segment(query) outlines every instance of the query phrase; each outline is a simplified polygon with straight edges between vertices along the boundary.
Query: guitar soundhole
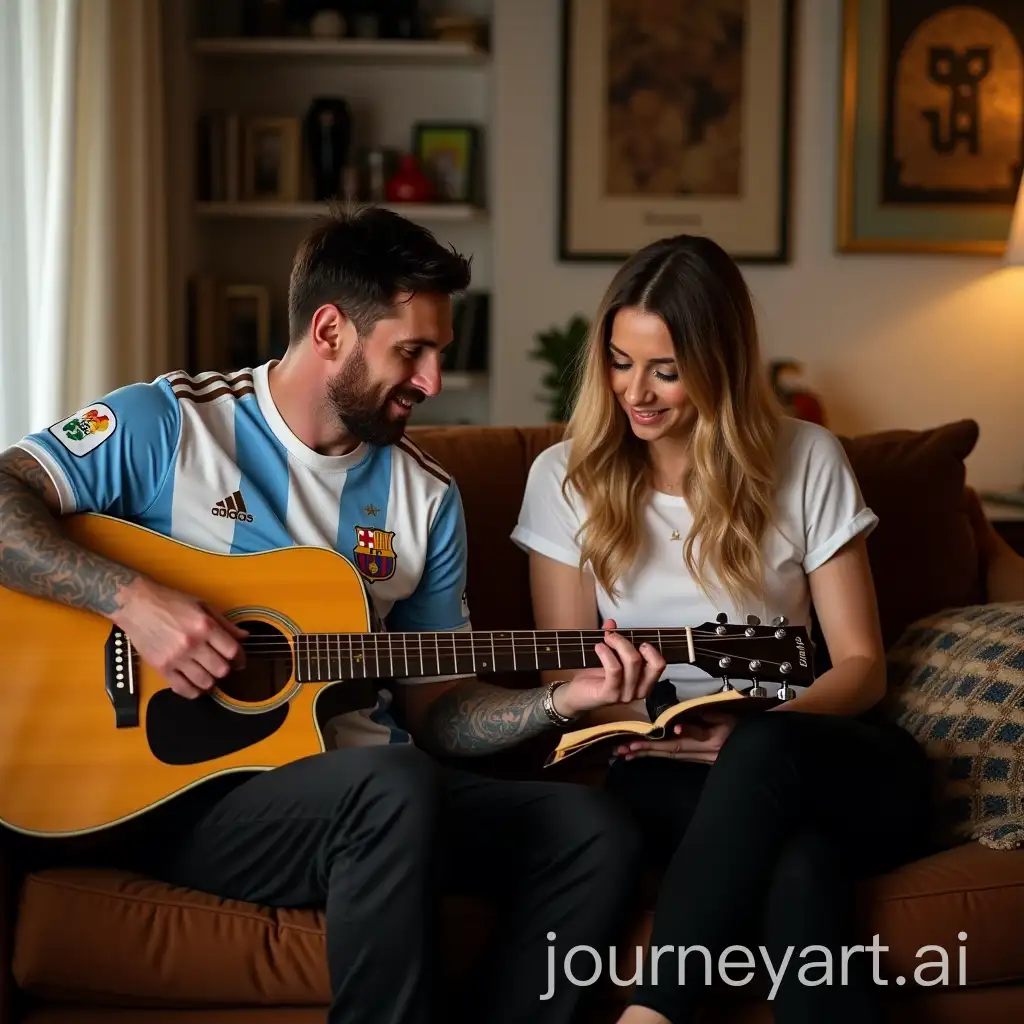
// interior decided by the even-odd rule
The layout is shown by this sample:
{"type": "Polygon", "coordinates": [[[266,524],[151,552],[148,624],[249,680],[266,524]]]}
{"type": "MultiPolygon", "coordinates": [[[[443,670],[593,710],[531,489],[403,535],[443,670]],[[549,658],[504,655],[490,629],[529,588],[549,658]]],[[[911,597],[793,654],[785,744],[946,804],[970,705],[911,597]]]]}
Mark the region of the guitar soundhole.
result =
{"type": "Polygon", "coordinates": [[[273,626],[261,621],[242,620],[237,624],[250,634],[243,641],[245,652],[245,667],[234,671],[219,682],[219,688],[228,697],[241,703],[260,703],[272,699],[286,687],[292,674],[292,651],[289,638],[273,626]]]}

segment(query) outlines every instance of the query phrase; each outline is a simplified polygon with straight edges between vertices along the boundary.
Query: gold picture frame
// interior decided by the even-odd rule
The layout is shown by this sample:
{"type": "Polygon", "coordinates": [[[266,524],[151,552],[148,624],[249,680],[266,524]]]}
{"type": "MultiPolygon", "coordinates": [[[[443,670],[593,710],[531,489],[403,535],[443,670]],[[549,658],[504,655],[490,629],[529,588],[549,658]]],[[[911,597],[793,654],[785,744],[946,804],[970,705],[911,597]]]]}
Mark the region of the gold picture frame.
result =
{"type": "Polygon", "coordinates": [[[940,0],[845,0],[843,12],[843,53],[837,223],[837,250],[852,253],[945,253],[1001,255],[1004,251],[1024,159],[1024,5],[1013,0],[964,0],[953,7],[940,0]]]}
{"type": "Polygon", "coordinates": [[[242,198],[248,202],[298,202],[300,198],[302,161],[301,144],[301,127],[298,118],[274,117],[249,117],[244,123],[242,198]]]}
{"type": "Polygon", "coordinates": [[[687,4],[652,4],[637,0],[562,0],[562,71],[559,258],[563,261],[620,262],[639,248],[666,235],[687,232],[711,236],[739,262],[785,262],[789,260],[790,124],[794,0],[759,0],[743,3],[695,0],[687,4]]]}
{"type": "Polygon", "coordinates": [[[260,365],[270,359],[271,333],[270,292],[266,286],[254,284],[234,284],[224,286],[221,291],[224,329],[224,359],[231,369],[260,365]]]}

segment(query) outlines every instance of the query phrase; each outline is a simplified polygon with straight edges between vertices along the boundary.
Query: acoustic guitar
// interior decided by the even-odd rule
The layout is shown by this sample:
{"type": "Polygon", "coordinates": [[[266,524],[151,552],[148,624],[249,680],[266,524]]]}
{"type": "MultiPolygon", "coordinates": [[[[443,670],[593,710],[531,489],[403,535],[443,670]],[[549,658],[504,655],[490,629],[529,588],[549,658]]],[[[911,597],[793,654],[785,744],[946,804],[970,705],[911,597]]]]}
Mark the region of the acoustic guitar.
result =
{"type": "MultiPolygon", "coordinates": [[[[250,632],[244,643],[246,664],[197,699],[180,698],[154,669],[142,662],[129,637],[102,616],[0,587],[0,616],[10,641],[0,647],[0,686],[4,687],[0,728],[0,824],[27,834],[51,838],[100,831],[136,816],[213,777],[231,772],[267,770],[325,749],[323,722],[345,704],[346,687],[404,677],[582,668],[601,664],[593,648],[603,635],[600,630],[389,633],[378,630],[363,579],[346,557],[327,549],[297,546],[248,555],[212,554],[103,514],[78,514],[61,521],[67,536],[79,544],[201,600],[250,632]]],[[[713,676],[800,682],[810,678],[807,635],[802,628],[715,623],[690,628],[622,630],[635,643],[650,641],[672,662],[690,662],[713,676]]]]}

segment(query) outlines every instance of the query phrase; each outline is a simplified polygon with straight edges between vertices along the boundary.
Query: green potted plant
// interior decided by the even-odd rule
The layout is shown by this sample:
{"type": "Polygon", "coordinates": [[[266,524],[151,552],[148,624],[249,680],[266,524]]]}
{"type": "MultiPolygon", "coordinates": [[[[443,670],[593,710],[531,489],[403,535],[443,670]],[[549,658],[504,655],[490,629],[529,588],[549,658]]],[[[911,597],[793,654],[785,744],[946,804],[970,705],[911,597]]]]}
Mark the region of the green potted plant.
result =
{"type": "Polygon", "coordinates": [[[548,369],[541,381],[547,391],[544,397],[549,403],[549,419],[554,422],[565,422],[570,415],[576,384],[576,369],[583,352],[590,325],[584,317],[575,314],[564,327],[553,326],[534,335],[538,345],[530,353],[530,357],[547,364],[548,369]]]}

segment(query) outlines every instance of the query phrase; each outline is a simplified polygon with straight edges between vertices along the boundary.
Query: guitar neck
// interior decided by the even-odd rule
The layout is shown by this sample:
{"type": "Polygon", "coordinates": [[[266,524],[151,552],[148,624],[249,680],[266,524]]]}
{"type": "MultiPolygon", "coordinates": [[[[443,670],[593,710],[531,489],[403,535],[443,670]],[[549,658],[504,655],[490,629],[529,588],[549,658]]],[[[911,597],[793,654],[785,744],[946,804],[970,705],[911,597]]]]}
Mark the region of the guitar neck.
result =
{"type": "MultiPolygon", "coordinates": [[[[302,633],[294,636],[298,682],[318,682],[356,678],[397,678],[537,670],[575,669],[602,665],[594,647],[605,638],[602,630],[541,631],[386,633],[302,633]]],[[[694,662],[693,630],[689,628],[616,630],[637,647],[646,641],[662,651],[668,661],[694,662]]]]}

